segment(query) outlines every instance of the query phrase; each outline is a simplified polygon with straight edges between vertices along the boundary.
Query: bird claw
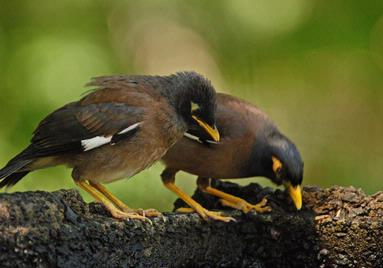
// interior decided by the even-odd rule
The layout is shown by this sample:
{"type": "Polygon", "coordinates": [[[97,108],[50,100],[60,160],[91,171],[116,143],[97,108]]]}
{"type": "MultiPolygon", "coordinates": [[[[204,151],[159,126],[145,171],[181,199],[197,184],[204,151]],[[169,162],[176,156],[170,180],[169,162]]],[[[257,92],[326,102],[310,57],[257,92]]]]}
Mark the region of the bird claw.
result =
{"type": "Polygon", "coordinates": [[[162,216],[162,213],[161,213],[155,209],[147,209],[145,210],[140,208],[138,209],[125,208],[125,209],[121,210],[126,213],[135,213],[144,217],[155,217],[162,216]]]}
{"type": "Polygon", "coordinates": [[[201,215],[205,220],[210,219],[212,219],[225,222],[232,222],[230,221],[236,222],[236,221],[233,217],[223,216],[224,215],[220,212],[210,211],[206,209],[204,212],[206,216],[205,217],[201,215]]]}
{"type": "Polygon", "coordinates": [[[217,212],[208,210],[203,208],[203,209],[197,212],[196,210],[192,208],[186,207],[181,207],[176,210],[176,212],[183,213],[191,213],[196,212],[205,220],[207,220],[211,219],[225,222],[236,221],[233,217],[230,217],[224,216],[222,212],[217,212]]]}
{"type": "Polygon", "coordinates": [[[262,213],[271,212],[272,210],[271,206],[266,206],[267,202],[267,197],[264,197],[260,202],[254,205],[249,203],[245,200],[241,199],[236,202],[232,202],[224,199],[220,199],[221,204],[224,206],[230,207],[235,209],[240,210],[247,214],[251,211],[254,211],[258,213],[262,213]]]}
{"type": "Polygon", "coordinates": [[[143,216],[152,217],[161,217],[162,215],[162,213],[155,209],[145,209],[147,210],[143,210],[143,216]]]}
{"type": "Polygon", "coordinates": [[[176,208],[175,212],[187,214],[190,213],[194,213],[195,211],[195,209],[188,207],[182,207],[177,209],[176,208]]]}
{"type": "Polygon", "coordinates": [[[127,220],[134,219],[142,220],[147,221],[152,224],[151,220],[146,217],[135,212],[126,212],[122,211],[115,209],[117,210],[110,211],[113,217],[117,219],[127,220]]]}
{"type": "Polygon", "coordinates": [[[260,202],[255,205],[252,205],[254,208],[256,212],[262,213],[267,212],[271,212],[272,210],[273,209],[269,206],[267,206],[267,202],[268,202],[266,195],[260,202]]]}

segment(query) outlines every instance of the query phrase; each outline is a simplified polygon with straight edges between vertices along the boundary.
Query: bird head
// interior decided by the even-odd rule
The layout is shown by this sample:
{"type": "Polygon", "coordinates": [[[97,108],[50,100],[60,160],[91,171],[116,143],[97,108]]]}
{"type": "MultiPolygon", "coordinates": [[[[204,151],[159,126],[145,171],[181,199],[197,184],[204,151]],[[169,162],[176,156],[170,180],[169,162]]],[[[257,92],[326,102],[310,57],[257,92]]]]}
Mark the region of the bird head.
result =
{"type": "Polygon", "coordinates": [[[302,206],[302,195],[301,186],[303,178],[303,162],[299,152],[294,143],[293,143],[286,137],[276,130],[272,130],[269,134],[259,138],[256,142],[252,158],[256,164],[253,168],[257,169],[257,175],[266,177],[272,180],[275,184],[279,185],[283,184],[298,210],[300,210],[302,206]]]}
{"type": "Polygon", "coordinates": [[[180,73],[177,73],[177,87],[180,89],[177,98],[176,107],[183,120],[187,125],[187,132],[198,137],[202,140],[207,139],[211,140],[212,139],[217,142],[220,140],[220,136],[215,124],[216,98],[216,93],[214,88],[208,80],[202,76],[194,72],[184,72],[180,73]]]}

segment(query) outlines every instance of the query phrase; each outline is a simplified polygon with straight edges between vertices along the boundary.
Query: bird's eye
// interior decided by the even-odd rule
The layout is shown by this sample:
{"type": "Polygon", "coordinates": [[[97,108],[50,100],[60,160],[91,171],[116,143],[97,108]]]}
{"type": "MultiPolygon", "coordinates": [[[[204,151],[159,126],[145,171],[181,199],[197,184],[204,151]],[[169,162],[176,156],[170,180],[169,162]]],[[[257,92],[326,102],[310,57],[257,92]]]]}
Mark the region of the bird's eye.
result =
{"type": "Polygon", "coordinates": [[[195,112],[196,110],[200,109],[200,107],[197,103],[191,102],[191,112],[195,112]]]}
{"type": "Polygon", "coordinates": [[[282,165],[281,161],[277,158],[273,156],[272,157],[273,165],[272,167],[273,171],[276,175],[280,175],[282,171],[282,165]]]}

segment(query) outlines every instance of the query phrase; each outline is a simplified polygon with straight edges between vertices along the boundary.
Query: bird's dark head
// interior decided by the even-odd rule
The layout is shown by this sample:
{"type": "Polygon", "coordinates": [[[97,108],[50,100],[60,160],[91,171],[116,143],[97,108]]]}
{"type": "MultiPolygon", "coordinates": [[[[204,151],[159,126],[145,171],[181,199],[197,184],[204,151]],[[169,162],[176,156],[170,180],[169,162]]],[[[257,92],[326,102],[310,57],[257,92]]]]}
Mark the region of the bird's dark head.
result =
{"type": "Polygon", "coordinates": [[[277,130],[277,129],[273,129],[265,134],[258,136],[259,137],[256,141],[253,151],[252,158],[254,165],[252,170],[258,174],[255,175],[264,176],[270,179],[278,185],[284,185],[298,210],[302,207],[302,199],[301,186],[303,178],[303,162],[300,154],[295,144],[277,130]]]}
{"type": "Polygon", "coordinates": [[[214,88],[208,80],[202,76],[194,72],[182,72],[174,75],[173,78],[173,84],[177,89],[172,96],[174,105],[178,114],[182,117],[183,121],[187,124],[188,132],[201,138],[202,139],[212,139],[219,142],[220,136],[215,124],[216,98],[216,93],[214,88]]]}

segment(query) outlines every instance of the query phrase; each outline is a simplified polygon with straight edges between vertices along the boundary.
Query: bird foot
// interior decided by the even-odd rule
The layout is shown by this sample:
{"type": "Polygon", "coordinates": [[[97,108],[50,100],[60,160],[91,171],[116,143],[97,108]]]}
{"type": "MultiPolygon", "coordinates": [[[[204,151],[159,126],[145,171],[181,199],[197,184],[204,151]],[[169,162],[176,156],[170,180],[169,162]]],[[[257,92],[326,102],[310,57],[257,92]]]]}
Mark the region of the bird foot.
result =
{"type": "Polygon", "coordinates": [[[206,220],[210,219],[208,218],[215,220],[226,222],[235,221],[233,222],[237,221],[232,217],[222,216],[224,215],[220,212],[208,211],[210,210],[205,209],[204,212],[205,215],[203,215],[199,214],[206,220]]]}
{"type": "Polygon", "coordinates": [[[151,220],[146,217],[135,212],[125,212],[117,209],[113,209],[108,211],[113,215],[113,217],[117,219],[135,219],[147,221],[150,223],[152,223],[151,220]]]}
{"type": "Polygon", "coordinates": [[[176,209],[176,212],[185,213],[190,213],[197,212],[204,220],[208,220],[211,219],[225,222],[236,221],[233,217],[229,217],[225,216],[220,212],[211,211],[203,208],[198,211],[198,213],[195,209],[191,208],[184,207],[176,209]]]}
{"type": "Polygon", "coordinates": [[[126,213],[134,213],[140,215],[144,217],[157,217],[162,216],[162,213],[161,213],[155,209],[149,209],[143,210],[145,209],[139,209],[125,208],[121,210],[126,213]]]}
{"type": "Polygon", "coordinates": [[[188,207],[182,207],[175,210],[175,211],[179,213],[185,213],[183,214],[194,213],[195,211],[195,209],[188,207]]]}
{"type": "Polygon", "coordinates": [[[271,212],[272,210],[271,206],[266,206],[267,202],[267,198],[265,196],[260,202],[255,205],[251,204],[244,200],[240,198],[234,202],[223,199],[220,199],[221,204],[224,206],[230,207],[239,210],[243,211],[245,213],[249,213],[250,211],[254,211],[258,213],[262,213],[271,212]]]}

